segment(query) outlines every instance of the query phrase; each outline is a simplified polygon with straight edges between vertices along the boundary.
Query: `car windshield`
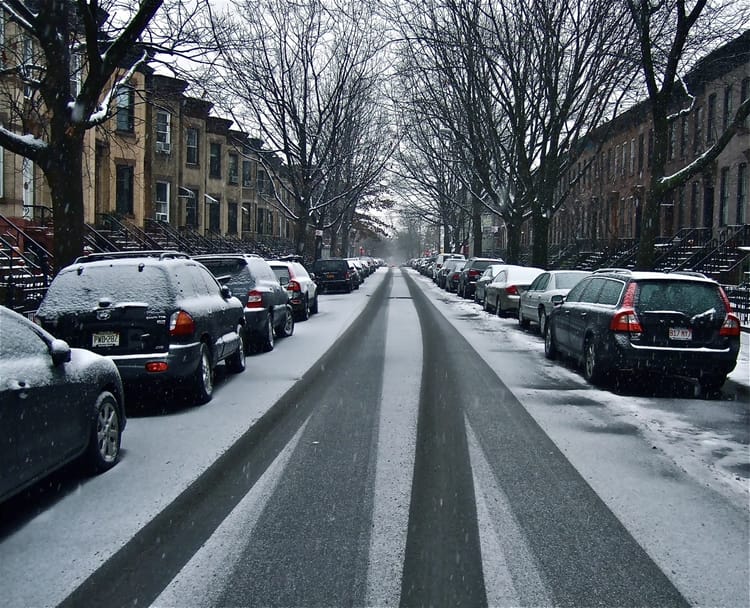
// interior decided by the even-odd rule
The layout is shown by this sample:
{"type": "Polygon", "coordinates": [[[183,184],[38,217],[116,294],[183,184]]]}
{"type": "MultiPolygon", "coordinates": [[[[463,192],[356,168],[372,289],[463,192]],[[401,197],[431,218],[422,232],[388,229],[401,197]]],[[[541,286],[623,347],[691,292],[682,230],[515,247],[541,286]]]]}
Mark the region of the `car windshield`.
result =
{"type": "Polygon", "coordinates": [[[39,314],[74,312],[95,308],[100,300],[109,299],[112,303],[135,302],[147,303],[153,307],[165,307],[176,298],[165,267],[145,264],[142,268],[137,264],[85,264],[60,273],[52,283],[39,310],[39,314]]]}

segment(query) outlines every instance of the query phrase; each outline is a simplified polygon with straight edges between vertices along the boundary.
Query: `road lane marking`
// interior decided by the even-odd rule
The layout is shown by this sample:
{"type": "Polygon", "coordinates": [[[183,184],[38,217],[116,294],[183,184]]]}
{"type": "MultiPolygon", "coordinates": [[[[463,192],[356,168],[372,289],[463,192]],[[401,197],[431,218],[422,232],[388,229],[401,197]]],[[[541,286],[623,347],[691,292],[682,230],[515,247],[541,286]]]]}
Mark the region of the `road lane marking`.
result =
{"type": "Polygon", "coordinates": [[[374,495],[365,606],[395,606],[399,605],[404,557],[405,553],[415,453],[419,397],[421,388],[422,362],[422,339],[419,320],[403,276],[397,273],[393,281],[391,297],[388,302],[385,361],[381,399],[374,495]]]}

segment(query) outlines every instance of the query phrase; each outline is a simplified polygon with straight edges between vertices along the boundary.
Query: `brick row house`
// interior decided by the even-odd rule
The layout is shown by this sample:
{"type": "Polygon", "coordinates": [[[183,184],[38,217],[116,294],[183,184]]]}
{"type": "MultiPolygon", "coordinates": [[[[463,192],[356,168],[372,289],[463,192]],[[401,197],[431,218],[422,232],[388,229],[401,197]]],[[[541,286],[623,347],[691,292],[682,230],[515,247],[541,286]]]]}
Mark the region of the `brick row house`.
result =
{"type": "MultiPolygon", "coordinates": [[[[647,104],[643,102],[600,128],[567,174],[562,176],[560,187],[570,191],[565,202],[552,218],[550,244],[559,249],[572,246],[596,250],[626,251],[638,240],[640,228],[640,207],[649,178],[652,142],[652,134],[647,104]]],[[[750,220],[749,174],[750,150],[750,120],[735,136],[708,170],[674,191],[661,203],[660,218],[661,245],[665,246],[678,235],[694,238],[694,244],[710,241],[717,245],[740,232],[747,241],[747,225],[750,220]]],[[[679,109],[689,107],[690,111],[682,114],[671,125],[667,172],[671,174],[688,165],[709,147],[732,119],[737,108],[750,94],[750,30],[742,36],[705,57],[684,79],[695,100],[684,100],[679,109]]]]}

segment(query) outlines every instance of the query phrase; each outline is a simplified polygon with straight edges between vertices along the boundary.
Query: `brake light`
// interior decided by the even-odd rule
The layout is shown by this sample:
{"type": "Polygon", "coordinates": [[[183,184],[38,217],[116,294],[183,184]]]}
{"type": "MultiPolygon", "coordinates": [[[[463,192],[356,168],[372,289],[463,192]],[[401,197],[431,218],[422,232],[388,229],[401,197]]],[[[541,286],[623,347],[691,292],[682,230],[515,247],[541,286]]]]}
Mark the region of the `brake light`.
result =
{"type": "Polygon", "coordinates": [[[480,271],[473,269],[468,271],[468,276],[473,277],[480,275],[480,271]]]}
{"type": "Polygon", "coordinates": [[[635,312],[632,308],[626,308],[618,310],[611,320],[609,327],[611,331],[618,332],[625,332],[633,334],[638,334],[642,333],[643,329],[635,312]]]}
{"type": "Polygon", "coordinates": [[[344,277],[347,281],[349,279],[351,275],[350,276],[350,271],[346,270],[345,273],[344,277]]]}
{"type": "Polygon", "coordinates": [[[252,290],[247,293],[248,299],[245,307],[250,309],[263,308],[262,293],[256,290],[252,290]]]}
{"type": "Polygon", "coordinates": [[[171,336],[191,336],[195,331],[195,323],[192,317],[186,312],[181,310],[172,314],[170,318],[169,332],[171,336]]]}
{"type": "Polygon", "coordinates": [[[509,295],[518,295],[518,290],[516,286],[512,285],[506,287],[506,293],[509,295]]]}
{"type": "Polygon", "coordinates": [[[720,329],[720,336],[731,337],[736,337],[740,336],[741,331],[739,319],[735,315],[728,312],[724,321],[720,329]]]}
{"type": "Polygon", "coordinates": [[[145,366],[146,371],[152,373],[159,373],[164,372],[168,370],[168,364],[165,362],[148,362],[145,366]]]}
{"type": "Polygon", "coordinates": [[[301,288],[300,284],[296,281],[294,280],[290,280],[287,284],[286,289],[289,291],[297,292],[301,292],[301,288]]]}
{"type": "Polygon", "coordinates": [[[637,286],[635,282],[631,282],[627,287],[625,295],[623,299],[623,307],[631,309],[634,308],[636,290],[637,286]]]}

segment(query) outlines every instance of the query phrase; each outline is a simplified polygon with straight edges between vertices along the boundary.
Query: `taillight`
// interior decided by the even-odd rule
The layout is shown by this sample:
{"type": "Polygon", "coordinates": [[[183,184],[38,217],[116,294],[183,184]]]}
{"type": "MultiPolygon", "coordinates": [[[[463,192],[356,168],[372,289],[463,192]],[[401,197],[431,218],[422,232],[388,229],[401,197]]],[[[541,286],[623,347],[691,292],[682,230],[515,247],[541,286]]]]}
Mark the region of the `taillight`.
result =
{"type": "Polygon", "coordinates": [[[195,331],[195,323],[192,317],[186,312],[181,310],[172,314],[170,318],[169,332],[171,336],[191,336],[195,331]]]}
{"type": "Polygon", "coordinates": [[[637,286],[635,282],[631,282],[627,287],[625,295],[623,299],[623,307],[632,309],[634,307],[636,290],[637,286]]]}
{"type": "Polygon", "coordinates": [[[639,320],[635,312],[632,308],[625,308],[617,311],[611,320],[609,327],[611,331],[618,332],[627,332],[633,334],[639,334],[643,332],[643,330],[639,320]]]}
{"type": "Polygon", "coordinates": [[[145,368],[147,372],[154,373],[160,373],[168,371],[168,363],[161,361],[158,362],[150,362],[146,363],[145,368]]]}
{"type": "Polygon", "coordinates": [[[473,277],[475,277],[479,275],[480,273],[480,271],[472,269],[468,271],[468,276],[473,277]]]}
{"type": "Polygon", "coordinates": [[[291,280],[286,284],[286,289],[289,291],[297,292],[301,292],[301,288],[300,284],[296,281],[295,280],[291,280]]]}
{"type": "Polygon", "coordinates": [[[246,308],[253,309],[259,308],[263,308],[262,293],[256,290],[252,290],[247,293],[248,298],[247,299],[246,308]]]}
{"type": "Polygon", "coordinates": [[[728,312],[724,321],[720,329],[720,336],[731,337],[736,337],[740,336],[741,330],[739,319],[735,315],[728,312]]]}
{"type": "Polygon", "coordinates": [[[509,295],[518,295],[518,290],[516,286],[512,285],[506,287],[506,293],[509,295]]]}
{"type": "Polygon", "coordinates": [[[344,277],[347,281],[349,279],[351,275],[350,276],[350,271],[347,270],[345,273],[344,277]]]}

